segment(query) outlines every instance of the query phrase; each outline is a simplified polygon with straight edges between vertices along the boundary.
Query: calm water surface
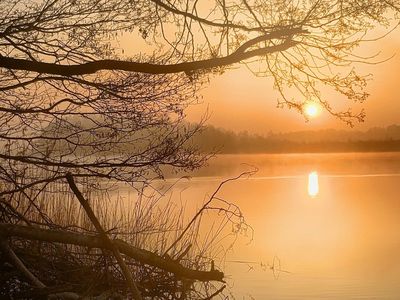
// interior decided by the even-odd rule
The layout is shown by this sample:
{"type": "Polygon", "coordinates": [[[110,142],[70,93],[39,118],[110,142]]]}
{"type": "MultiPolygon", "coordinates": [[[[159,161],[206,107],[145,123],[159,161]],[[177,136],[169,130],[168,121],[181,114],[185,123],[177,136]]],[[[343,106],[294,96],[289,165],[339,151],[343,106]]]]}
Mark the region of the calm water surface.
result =
{"type": "Polygon", "coordinates": [[[233,294],[239,299],[337,299],[400,299],[400,153],[349,153],[343,154],[240,155],[221,156],[211,161],[209,166],[197,173],[198,177],[185,184],[189,186],[182,197],[201,200],[206,193],[210,194],[222,178],[236,175],[254,165],[260,170],[251,179],[237,181],[225,186],[221,194],[224,198],[240,206],[247,220],[254,229],[254,238],[249,245],[249,238],[243,237],[239,239],[234,249],[227,254],[225,269],[233,294]],[[309,195],[309,175],[312,171],[317,173],[318,191],[314,197],[309,195]]]}
{"type": "Polygon", "coordinates": [[[254,236],[251,242],[249,237],[241,236],[232,251],[227,252],[224,268],[231,292],[238,299],[400,299],[400,153],[347,153],[343,154],[315,154],[223,155],[210,161],[209,166],[197,172],[190,181],[182,181],[174,187],[174,193],[183,199],[190,199],[190,204],[195,207],[203,202],[206,194],[210,195],[222,180],[236,175],[255,166],[260,170],[251,179],[235,181],[225,186],[220,194],[225,199],[238,205],[254,230],[254,236]]]}

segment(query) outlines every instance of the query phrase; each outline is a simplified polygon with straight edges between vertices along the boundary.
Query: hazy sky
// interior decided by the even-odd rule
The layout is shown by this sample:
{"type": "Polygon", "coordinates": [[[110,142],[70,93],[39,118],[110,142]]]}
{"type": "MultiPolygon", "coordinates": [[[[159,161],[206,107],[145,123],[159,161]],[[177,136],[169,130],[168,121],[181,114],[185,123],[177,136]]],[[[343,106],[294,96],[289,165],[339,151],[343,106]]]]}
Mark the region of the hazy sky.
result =
{"type": "MultiPolygon", "coordinates": [[[[188,112],[189,120],[198,120],[208,107],[209,117],[208,124],[235,130],[245,130],[262,134],[271,131],[277,132],[282,131],[308,130],[327,128],[350,128],[341,121],[324,112],[320,116],[305,123],[304,117],[294,110],[276,108],[278,93],[272,89],[272,80],[265,78],[257,78],[242,66],[234,70],[228,70],[224,75],[212,77],[209,85],[202,90],[203,103],[191,108],[188,112]]],[[[328,92],[326,96],[331,102],[333,107],[353,107],[354,113],[364,108],[367,114],[365,122],[361,124],[355,124],[355,129],[364,129],[376,126],[386,126],[396,123],[400,124],[400,97],[399,93],[400,83],[400,30],[398,29],[385,39],[375,42],[365,43],[359,53],[372,55],[380,51],[379,59],[384,59],[396,54],[391,60],[377,65],[355,65],[364,75],[372,72],[373,76],[366,89],[370,96],[367,101],[362,104],[355,105],[338,96],[328,92]]]]}

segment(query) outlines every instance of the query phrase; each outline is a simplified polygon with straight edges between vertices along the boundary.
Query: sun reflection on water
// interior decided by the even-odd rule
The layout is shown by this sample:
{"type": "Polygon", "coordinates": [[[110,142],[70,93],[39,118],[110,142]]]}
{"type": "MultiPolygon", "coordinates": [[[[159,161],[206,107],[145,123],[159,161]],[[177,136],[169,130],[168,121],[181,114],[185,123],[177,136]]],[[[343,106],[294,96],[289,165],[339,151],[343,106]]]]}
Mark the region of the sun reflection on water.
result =
{"type": "Polygon", "coordinates": [[[312,171],[314,172],[309,173],[308,178],[308,193],[311,197],[315,197],[319,192],[318,174],[316,171],[312,171]]]}

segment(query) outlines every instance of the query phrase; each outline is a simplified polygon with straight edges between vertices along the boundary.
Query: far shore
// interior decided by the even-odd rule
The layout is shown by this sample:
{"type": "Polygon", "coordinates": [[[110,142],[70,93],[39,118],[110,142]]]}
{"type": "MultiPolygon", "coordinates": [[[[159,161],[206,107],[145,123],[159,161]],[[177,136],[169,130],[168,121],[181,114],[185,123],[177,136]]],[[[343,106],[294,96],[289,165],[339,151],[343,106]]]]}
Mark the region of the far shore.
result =
{"type": "Polygon", "coordinates": [[[223,147],[214,149],[217,154],[287,154],[296,153],[300,154],[305,153],[357,153],[400,152],[400,140],[393,141],[366,141],[343,143],[282,143],[284,144],[277,143],[273,143],[269,146],[255,149],[249,145],[242,144],[232,149],[223,147]]]}

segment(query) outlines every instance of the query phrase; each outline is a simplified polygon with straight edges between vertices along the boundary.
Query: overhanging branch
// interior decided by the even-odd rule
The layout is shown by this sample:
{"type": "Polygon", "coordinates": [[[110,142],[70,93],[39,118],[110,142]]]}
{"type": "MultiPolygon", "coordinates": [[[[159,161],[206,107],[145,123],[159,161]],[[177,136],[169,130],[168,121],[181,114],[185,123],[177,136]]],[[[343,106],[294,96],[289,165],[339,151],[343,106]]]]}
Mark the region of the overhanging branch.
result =
{"type": "Polygon", "coordinates": [[[0,67],[15,70],[20,70],[65,76],[92,74],[102,70],[116,70],[152,74],[167,74],[183,72],[189,73],[200,70],[209,69],[228,66],[245,60],[250,58],[287,50],[298,43],[289,38],[293,35],[306,32],[303,29],[297,28],[270,33],[251,40],[245,43],[230,55],[225,56],[189,62],[161,65],[163,64],[143,63],[130,61],[112,60],[101,60],[73,65],[63,65],[2,56],[0,54],[0,67]],[[285,39],[281,44],[246,51],[251,47],[263,41],[273,39],[285,39]]]}

